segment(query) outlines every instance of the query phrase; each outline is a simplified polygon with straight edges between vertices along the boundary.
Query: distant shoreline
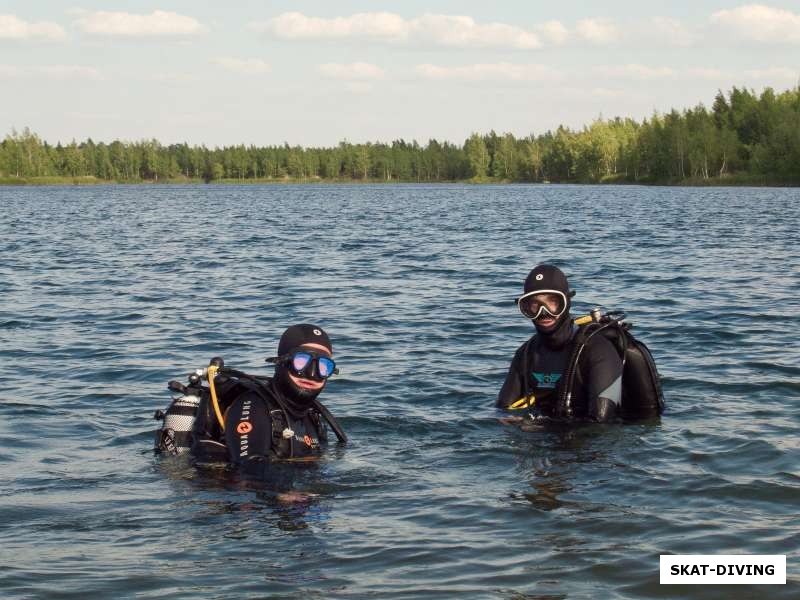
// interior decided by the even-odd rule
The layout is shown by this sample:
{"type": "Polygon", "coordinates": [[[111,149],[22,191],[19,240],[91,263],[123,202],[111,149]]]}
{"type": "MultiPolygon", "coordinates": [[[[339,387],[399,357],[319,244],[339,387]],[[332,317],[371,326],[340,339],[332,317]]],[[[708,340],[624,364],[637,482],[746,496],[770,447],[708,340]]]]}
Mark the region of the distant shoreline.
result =
{"type": "Polygon", "coordinates": [[[27,127],[21,132],[13,131],[0,142],[0,185],[73,185],[126,183],[319,184],[440,183],[490,184],[519,183],[620,184],[667,186],[715,186],[800,187],[800,87],[778,93],[766,87],[761,94],[734,87],[727,95],[719,90],[709,110],[701,103],[694,108],[654,115],[639,122],[630,118],[598,119],[578,130],[562,126],[542,134],[517,137],[510,133],[473,133],[461,144],[431,139],[424,145],[402,139],[354,144],[344,140],[334,146],[318,148],[284,145],[233,145],[211,148],[184,143],[162,144],[157,140],[95,142],[90,138],[80,143],[50,145],[27,127]]]}
{"type": "Polygon", "coordinates": [[[800,181],[789,179],[779,179],[737,174],[705,179],[699,178],[673,179],[656,181],[650,180],[642,180],[634,181],[622,178],[610,178],[596,182],[563,181],[543,182],[521,182],[488,178],[445,181],[365,179],[288,178],[271,178],[223,179],[207,181],[201,178],[177,178],[153,180],[149,179],[120,181],[101,179],[91,176],[64,177],[60,176],[30,177],[0,177],[0,186],[6,187],[19,186],[45,187],[52,186],[136,185],[309,185],[332,185],[339,184],[370,185],[415,184],[434,185],[460,184],[473,185],[602,185],[638,185],[655,187],[800,187],[800,181]]]}

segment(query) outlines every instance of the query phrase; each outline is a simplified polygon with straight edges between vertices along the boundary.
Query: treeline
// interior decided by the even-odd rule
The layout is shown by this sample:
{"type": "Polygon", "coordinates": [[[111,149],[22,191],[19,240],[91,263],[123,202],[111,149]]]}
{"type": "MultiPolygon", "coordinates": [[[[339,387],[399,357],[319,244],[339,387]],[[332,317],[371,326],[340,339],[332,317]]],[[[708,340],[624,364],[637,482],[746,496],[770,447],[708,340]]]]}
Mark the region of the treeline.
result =
{"type": "Polygon", "coordinates": [[[402,140],[387,143],[341,144],[332,148],[304,148],[290,145],[261,147],[240,145],[213,149],[185,144],[163,145],[156,141],[97,143],[89,139],[81,143],[50,145],[29,130],[9,134],[0,145],[0,176],[5,181],[40,179],[50,177],[86,177],[119,182],[195,180],[334,180],[439,182],[443,181],[582,182],[610,181],[652,183],[712,180],[735,176],[766,182],[800,183],[800,88],[776,94],[770,87],[760,93],[735,87],[726,95],[719,91],[710,110],[701,104],[695,108],[654,115],[640,123],[628,118],[599,119],[577,132],[565,127],[539,135],[517,139],[511,134],[473,134],[461,146],[431,139],[426,145],[402,140]]]}

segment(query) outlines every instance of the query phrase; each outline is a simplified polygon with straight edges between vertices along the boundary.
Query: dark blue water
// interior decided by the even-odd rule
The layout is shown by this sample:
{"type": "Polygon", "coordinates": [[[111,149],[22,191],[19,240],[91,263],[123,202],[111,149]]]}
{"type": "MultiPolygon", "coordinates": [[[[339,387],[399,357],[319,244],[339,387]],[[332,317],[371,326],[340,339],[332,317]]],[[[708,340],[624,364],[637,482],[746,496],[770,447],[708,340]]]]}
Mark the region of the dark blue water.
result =
{"type": "Polygon", "coordinates": [[[0,588],[3,598],[635,598],[796,598],[800,593],[800,354],[797,327],[800,310],[800,191],[785,189],[695,189],[545,186],[231,186],[141,187],[0,188],[0,483],[0,588]],[[195,471],[185,459],[156,459],[152,453],[153,411],[169,403],[165,385],[221,354],[231,366],[262,374],[286,324],[312,321],[329,330],[342,371],[322,396],[352,438],[346,448],[331,447],[325,460],[310,466],[277,466],[271,481],[247,481],[220,470],[195,471]],[[578,310],[623,308],[655,355],[664,379],[668,410],[660,423],[525,431],[499,423],[493,403],[512,354],[532,331],[511,302],[532,265],[552,260],[570,274],[578,310]],[[659,586],[659,554],[787,554],[788,585],[766,587],[659,586]]]}

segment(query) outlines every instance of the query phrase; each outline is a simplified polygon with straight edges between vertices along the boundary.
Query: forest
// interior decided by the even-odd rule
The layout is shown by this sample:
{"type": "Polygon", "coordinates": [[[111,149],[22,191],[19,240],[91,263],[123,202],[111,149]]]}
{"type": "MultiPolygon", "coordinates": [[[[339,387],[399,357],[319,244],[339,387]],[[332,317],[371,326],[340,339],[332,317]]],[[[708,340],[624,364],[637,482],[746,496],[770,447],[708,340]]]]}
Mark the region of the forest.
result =
{"type": "Polygon", "coordinates": [[[91,140],[51,145],[29,129],[10,132],[0,144],[0,183],[120,182],[253,182],[278,181],[442,182],[463,181],[480,182],[694,184],[712,183],[784,185],[800,185],[800,87],[779,93],[768,87],[759,94],[741,87],[717,93],[710,108],[700,103],[694,108],[653,115],[641,122],[628,118],[598,119],[576,131],[560,125],[555,131],[519,138],[509,133],[474,133],[460,145],[431,139],[424,145],[414,141],[351,143],[346,140],[331,148],[305,148],[286,144],[275,146],[236,145],[219,148],[182,144],[163,145],[156,140],[97,142],[91,140]]]}

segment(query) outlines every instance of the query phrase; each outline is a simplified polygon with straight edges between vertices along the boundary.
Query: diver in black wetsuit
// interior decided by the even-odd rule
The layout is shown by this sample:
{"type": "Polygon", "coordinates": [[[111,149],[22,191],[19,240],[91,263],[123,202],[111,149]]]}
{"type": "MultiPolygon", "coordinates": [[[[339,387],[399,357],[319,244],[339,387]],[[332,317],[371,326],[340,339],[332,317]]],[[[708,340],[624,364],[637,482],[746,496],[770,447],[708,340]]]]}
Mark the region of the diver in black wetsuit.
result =
{"type": "Polygon", "coordinates": [[[327,334],[319,326],[302,324],[289,327],[280,338],[277,357],[268,360],[276,365],[274,377],[254,377],[229,369],[221,369],[217,388],[220,413],[224,414],[222,423],[211,407],[201,405],[198,417],[194,423],[192,452],[200,459],[224,460],[241,465],[259,463],[272,459],[309,458],[320,455],[322,443],[328,440],[323,418],[333,429],[340,441],[346,441],[346,437],[330,413],[317,400],[329,377],[338,371],[332,358],[332,345],[327,334]]]}
{"type": "Polygon", "coordinates": [[[571,298],[575,293],[569,289],[566,275],[553,265],[539,265],[530,272],[525,281],[523,294],[516,302],[523,315],[531,319],[537,332],[516,351],[504,383],[498,395],[496,405],[501,408],[529,408],[533,414],[557,418],[564,417],[603,422],[611,421],[620,413],[622,385],[622,363],[618,353],[609,341],[602,336],[593,336],[581,354],[572,399],[572,415],[560,414],[563,409],[557,401],[578,328],[573,322],[570,313],[571,298]]]}

